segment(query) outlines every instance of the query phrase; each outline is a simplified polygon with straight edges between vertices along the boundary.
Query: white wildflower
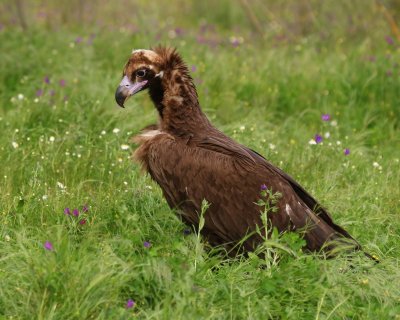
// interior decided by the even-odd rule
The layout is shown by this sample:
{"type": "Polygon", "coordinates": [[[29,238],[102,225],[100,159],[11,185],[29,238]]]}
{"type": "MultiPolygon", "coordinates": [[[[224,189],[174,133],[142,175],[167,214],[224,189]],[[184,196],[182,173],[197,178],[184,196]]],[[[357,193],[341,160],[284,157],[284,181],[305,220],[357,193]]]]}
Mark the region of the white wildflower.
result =
{"type": "Polygon", "coordinates": [[[330,136],[330,132],[326,132],[324,135],[325,138],[329,138],[330,136]]]}
{"type": "Polygon", "coordinates": [[[129,145],[123,144],[121,146],[122,151],[123,150],[129,150],[129,145]]]}
{"type": "Polygon", "coordinates": [[[11,143],[13,148],[15,149],[19,147],[19,144],[16,142],[14,141],[11,143]]]}
{"type": "Polygon", "coordinates": [[[55,137],[54,136],[50,136],[49,140],[50,142],[54,142],[55,141],[55,137]]]}
{"type": "Polygon", "coordinates": [[[21,94],[18,94],[17,98],[18,96],[18,100],[23,100],[24,99],[24,95],[20,93],[21,94]]]}
{"type": "Polygon", "coordinates": [[[243,124],[242,127],[241,125],[239,129],[242,131],[246,130],[245,129],[245,126],[243,124]]]}
{"type": "Polygon", "coordinates": [[[114,134],[118,134],[120,131],[120,129],[116,128],[114,128],[113,131],[114,134]]]}
{"type": "Polygon", "coordinates": [[[65,189],[66,188],[65,185],[64,186],[61,182],[57,182],[57,186],[61,189],[65,189]]]}
{"type": "Polygon", "coordinates": [[[9,242],[11,239],[12,238],[8,235],[5,235],[5,241],[9,242]]]}
{"type": "Polygon", "coordinates": [[[39,102],[39,98],[35,98],[33,101],[35,102],[33,103],[38,103],[39,102]]]}
{"type": "Polygon", "coordinates": [[[276,147],[274,144],[270,143],[269,144],[269,148],[272,150],[274,150],[276,147]]]}
{"type": "Polygon", "coordinates": [[[48,199],[48,196],[47,195],[43,195],[42,198],[44,201],[48,199]]]}
{"type": "Polygon", "coordinates": [[[315,140],[313,139],[311,139],[308,143],[311,145],[316,145],[317,144],[315,140]]]}
{"type": "Polygon", "coordinates": [[[169,32],[168,30],[168,35],[170,39],[172,39],[176,38],[177,35],[175,30],[170,30],[169,32]]]}
{"type": "Polygon", "coordinates": [[[337,146],[338,145],[341,145],[341,141],[336,141],[337,146]]]}
{"type": "Polygon", "coordinates": [[[124,185],[128,185],[128,182],[124,181],[123,183],[124,185]]]}
{"type": "Polygon", "coordinates": [[[375,162],[377,161],[373,162],[373,167],[376,168],[381,171],[382,170],[382,166],[377,162],[375,162]]]}
{"type": "Polygon", "coordinates": [[[146,185],[145,188],[149,190],[152,190],[152,186],[148,185],[146,185]]]}
{"type": "MultiPolygon", "coordinates": [[[[103,129],[101,132],[101,135],[105,135],[106,133],[105,129],[104,131],[103,129]]],[[[114,130],[115,130],[115,129],[114,128],[114,130]]]]}
{"type": "Polygon", "coordinates": [[[331,126],[333,126],[333,127],[337,126],[337,122],[338,121],[335,120],[331,121],[331,126]]]}

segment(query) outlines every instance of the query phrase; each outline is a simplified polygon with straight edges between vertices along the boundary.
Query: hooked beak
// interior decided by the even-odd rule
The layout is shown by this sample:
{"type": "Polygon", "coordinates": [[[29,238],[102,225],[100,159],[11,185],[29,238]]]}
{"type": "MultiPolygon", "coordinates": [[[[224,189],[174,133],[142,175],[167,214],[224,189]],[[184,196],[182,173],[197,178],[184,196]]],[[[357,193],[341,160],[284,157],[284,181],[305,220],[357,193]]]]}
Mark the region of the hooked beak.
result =
{"type": "Polygon", "coordinates": [[[124,104],[127,99],[131,96],[140,91],[144,88],[148,81],[146,80],[139,82],[132,83],[128,78],[127,76],[124,76],[115,93],[115,99],[117,103],[120,107],[124,108],[124,104]]]}

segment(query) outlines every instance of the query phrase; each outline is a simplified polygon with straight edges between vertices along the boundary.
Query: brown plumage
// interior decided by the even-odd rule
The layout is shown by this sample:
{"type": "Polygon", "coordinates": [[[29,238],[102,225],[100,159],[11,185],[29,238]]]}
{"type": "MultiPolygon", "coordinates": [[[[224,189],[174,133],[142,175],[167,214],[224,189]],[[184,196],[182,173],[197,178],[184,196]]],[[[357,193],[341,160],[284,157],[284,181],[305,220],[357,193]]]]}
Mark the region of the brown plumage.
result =
{"type": "Polygon", "coordinates": [[[277,228],[279,232],[302,230],[307,250],[318,251],[322,248],[331,249],[335,246],[332,241],[349,242],[354,249],[360,249],[359,244],[342,228],[334,223],[326,210],[291,177],[273,165],[256,152],[236,142],[214,127],[201,110],[196,90],[187,67],[178,53],[173,49],[159,47],[152,50],[134,50],[124,69],[122,81],[116,92],[116,100],[121,107],[128,97],[145,89],[149,89],[150,96],[159,114],[159,124],[145,128],[135,139],[139,146],[134,155],[143,167],[160,186],[170,207],[176,210],[186,224],[198,226],[202,200],[206,199],[210,206],[205,215],[205,223],[202,233],[212,245],[224,245],[231,254],[237,253],[236,244],[247,235],[253,233],[243,244],[242,248],[246,251],[252,251],[263,239],[255,233],[256,225],[262,227],[260,216],[260,207],[256,203],[260,196],[260,185],[265,184],[274,191],[283,194],[276,204],[278,211],[268,215],[269,224],[277,228]]]}

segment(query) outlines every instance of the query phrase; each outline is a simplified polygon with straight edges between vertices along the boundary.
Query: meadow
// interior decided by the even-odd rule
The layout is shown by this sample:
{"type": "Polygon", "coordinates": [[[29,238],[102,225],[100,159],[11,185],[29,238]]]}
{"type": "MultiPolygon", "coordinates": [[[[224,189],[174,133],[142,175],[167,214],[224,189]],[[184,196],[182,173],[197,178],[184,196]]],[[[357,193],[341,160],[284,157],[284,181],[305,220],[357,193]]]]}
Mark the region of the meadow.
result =
{"type": "MultiPolygon", "coordinates": [[[[0,32],[0,319],[343,319],[400,319],[400,58],[400,43],[373,1],[342,2],[343,6],[310,1],[316,8],[314,14],[333,11],[335,23],[328,19],[309,24],[293,20],[299,32],[291,29],[291,8],[278,1],[273,16],[282,16],[280,29],[271,28],[259,36],[240,7],[223,0],[212,9],[197,2],[181,7],[181,1],[172,1],[171,7],[145,8],[145,1],[137,1],[138,11],[134,19],[127,14],[116,20],[115,7],[124,12],[124,6],[105,5],[97,10],[110,13],[101,25],[67,16],[64,20],[46,20],[38,10],[36,20],[31,16],[26,30],[2,12],[0,32]],[[336,222],[350,232],[368,252],[379,258],[379,265],[357,253],[328,260],[321,255],[300,252],[298,239],[284,242],[278,238],[272,240],[297,252],[293,255],[277,247],[272,250],[282,258],[277,262],[256,256],[228,258],[211,250],[195,232],[182,223],[168,206],[159,187],[130,159],[135,146],[130,140],[141,128],[156,121],[157,115],[146,92],[136,96],[122,109],[115,104],[114,95],[123,67],[133,48],[146,48],[160,43],[175,46],[186,61],[196,84],[202,108],[217,127],[238,141],[249,146],[294,177],[329,210],[336,222]]],[[[41,10],[48,13],[58,10],[54,4],[41,10]]]]}

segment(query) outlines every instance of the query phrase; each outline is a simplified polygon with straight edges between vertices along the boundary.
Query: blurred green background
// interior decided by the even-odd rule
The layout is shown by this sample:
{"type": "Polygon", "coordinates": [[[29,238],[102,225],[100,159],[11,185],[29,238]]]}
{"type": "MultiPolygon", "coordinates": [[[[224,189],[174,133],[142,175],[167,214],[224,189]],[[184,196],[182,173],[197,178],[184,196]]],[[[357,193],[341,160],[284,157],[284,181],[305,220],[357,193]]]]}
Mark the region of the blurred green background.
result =
{"type": "Polygon", "coordinates": [[[20,0],[8,1],[2,0],[0,4],[0,16],[1,28],[11,28],[29,30],[41,28],[51,31],[58,31],[64,28],[87,33],[105,31],[120,33],[147,35],[150,45],[155,41],[163,41],[179,38],[184,35],[188,37],[220,44],[235,42],[229,37],[252,43],[271,45],[281,45],[287,43],[299,42],[310,37],[326,45],[338,42],[366,41],[371,48],[382,45],[381,39],[393,32],[395,37],[400,37],[395,21],[399,18],[400,0],[355,0],[351,1],[289,0],[264,1],[256,0],[184,1],[180,0],[162,1],[127,0],[117,1],[94,0],[90,1],[76,0],[67,1],[33,0],[20,0]]]}

